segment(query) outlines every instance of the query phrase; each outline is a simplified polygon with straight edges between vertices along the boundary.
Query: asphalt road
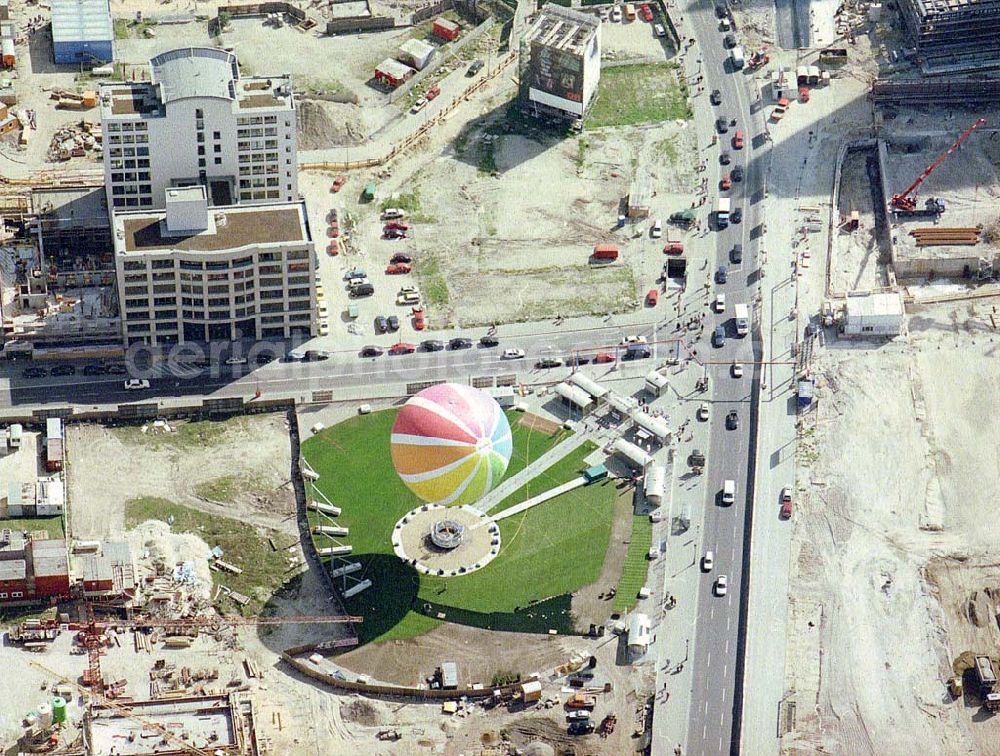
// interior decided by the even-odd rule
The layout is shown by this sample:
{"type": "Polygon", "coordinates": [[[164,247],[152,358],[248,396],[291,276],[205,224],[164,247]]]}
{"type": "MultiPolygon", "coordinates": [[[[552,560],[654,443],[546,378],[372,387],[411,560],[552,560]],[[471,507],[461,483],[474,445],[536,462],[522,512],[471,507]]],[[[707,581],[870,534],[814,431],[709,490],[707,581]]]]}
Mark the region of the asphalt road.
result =
{"type": "MultiPolygon", "coordinates": [[[[717,231],[716,268],[724,264],[730,268],[726,284],[715,283],[714,292],[726,294],[726,315],[709,317],[706,339],[717,324],[727,325],[727,343],[721,348],[702,347],[723,360],[747,363],[743,379],[733,378],[727,364],[715,365],[709,370],[713,409],[710,447],[707,452],[706,492],[701,551],[713,550],[715,563],[712,572],[702,572],[698,591],[692,662],[693,687],[690,706],[685,754],[723,754],[738,751],[738,742],[734,743],[734,713],[737,709],[737,669],[742,632],[743,568],[746,518],[750,489],[749,469],[751,396],[759,378],[752,345],[753,337],[734,338],[733,304],[746,302],[753,312],[758,289],[758,241],[751,241],[752,229],[764,221],[760,203],[751,204],[748,197],[762,198],[764,178],[758,161],[749,160],[754,146],[761,150],[764,127],[759,113],[751,117],[751,101],[757,98],[756,88],[751,95],[751,74],[745,70],[732,72],[713,5],[702,4],[687,11],[688,29],[699,41],[706,95],[714,88],[722,91],[722,105],[710,107],[711,127],[720,115],[737,121],[708,153],[709,197],[717,198],[720,177],[737,165],[742,165],[747,175],[726,194],[731,197],[733,209],[743,208],[743,221],[717,231]],[[721,505],[721,489],[726,478],[736,481],[736,502],[730,506],[721,505]],[[732,266],[729,255],[735,243],[743,244],[743,265],[732,266]],[[735,151],[730,141],[737,128],[744,129],[746,148],[735,151]],[[729,579],[726,596],[715,596],[716,579],[723,574],[729,579]],[[732,408],[738,412],[739,427],[735,430],[726,429],[726,415],[732,408]],[[730,152],[733,164],[723,167],[719,162],[720,149],[730,152]]],[[[695,107],[700,133],[707,133],[707,97],[695,107]]]]}
{"type": "MultiPolygon", "coordinates": [[[[162,363],[151,369],[133,369],[130,374],[150,380],[149,390],[124,390],[125,375],[84,376],[80,364],[72,376],[51,376],[51,365],[43,363],[7,364],[6,375],[0,373],[0,407],[60,405],[88,405],[150,401],[185,396],[233,397],[238,396],[300,395],[309,391],[346,389],[370,385],[389,386],[415,382],[517,373],[520,381],[558,380],[565,376],[565,369],[536,370],[535,363],[541,357],[569,358],[574,352],[592,356],[599,352],[617,352],[620,359],[624,352],[617,347],[624,336],[641,335],[651,341],[652,359],[634,361],[645,370],[668,352],[668,329],[662,328],[663,341],[657,341],[660,322],[651,321],[629,326],[611,325],[591,328],[559,330],[505,337],[501,327],[499,347],[450,350],[361,359],[356,351],[332,353],[327,360],[316,362],[290,362],[278,360],[266,365],[225,365],[222,357],[211,366],[199,368],[189,363],[162,363]],[[505,360],[500,355],[505,348],[521,348],[527,353],[525,359],[505,360]],[[39,378],[26,378],[25,370],[42,365],[50,374],[39,378]]],[[[604,367],[613,374],[618,367],[609,364],[604,367]]],[[[478,341],[480,332],[467,334],[478,341]]]]}

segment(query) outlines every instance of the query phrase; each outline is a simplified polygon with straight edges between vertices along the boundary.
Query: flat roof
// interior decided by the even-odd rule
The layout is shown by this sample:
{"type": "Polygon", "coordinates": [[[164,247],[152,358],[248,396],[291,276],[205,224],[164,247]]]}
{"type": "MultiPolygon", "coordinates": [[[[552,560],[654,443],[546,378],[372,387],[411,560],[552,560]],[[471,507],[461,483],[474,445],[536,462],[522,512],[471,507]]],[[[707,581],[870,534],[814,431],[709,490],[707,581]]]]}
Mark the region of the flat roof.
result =
{"type": "Polygon", "coordinates": [[[904,312],[902,297],[897,293],[874,293],[860,296],[848,296],[846,303],[848,317],[882,316],[893,315],[903,316],[904,312]]]}
{"type": "Polygon", "coordinates": [[[552,4],[547,4],[542,8],[536,21],[525,34],[525,41],[532,42],[554,49],[582,55],[591,39],[597,34],[600,26],[600,19],[591,14],[585,14],[578,11],[552,4]]]}
{"type": "Polygon", "coordinates": [[[198,47],[187,47],[167,51],[150,59],[151,80],[160,87],[160,94],[163,104],[191,97],[212,97],[235,100],[235,82],[239,77],[237,58],[234,54],[218,48],[198,47]]]}
{"type": "Polygon", "coordinates": [[[108,0],[53,0],[51,6],[53,42],[111,41],[115,38],[108,0]]]}
{"type": "Polygon", "coordinates": [[[8,581],[15,580],[22,580],[26,578],[26,562],[22,559],[16,559],[14,560],[0,561],[0,580],[8,581]]]}
{"type": "Polygon", "coordinates": [[[32,540],[31,546],[33,574],[37,577],[68,575],[68,558],[65,539],[47,539],[45,540],[32,540]]]}
{"type": "Polygon", "coordinates": [[[254,245],[280,244],[309,241],[302,202],[271,205],[236,206],[209,209],[210,219],[215,221],[207,231],[170,236],[165,227],[165,211],[115,213],[116,246],[126,253],[147,252],[159,250],[175,250],[191,252],[214,252],[254,245]],[[117,237],[120,229],[122,238],[117,237]]]}

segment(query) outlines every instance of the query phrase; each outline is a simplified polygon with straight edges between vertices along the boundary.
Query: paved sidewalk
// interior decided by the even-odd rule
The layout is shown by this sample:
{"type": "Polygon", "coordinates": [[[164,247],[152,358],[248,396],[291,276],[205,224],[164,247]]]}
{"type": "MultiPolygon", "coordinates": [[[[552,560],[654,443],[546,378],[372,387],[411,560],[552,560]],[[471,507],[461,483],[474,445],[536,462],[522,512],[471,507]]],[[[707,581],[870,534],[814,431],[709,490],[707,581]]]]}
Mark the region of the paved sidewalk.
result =
{"type": "Polygon", "coordinates": [[[549,467],[565,457],[570,453],[581,446],[589,439],[589,434],[578,431],[569,438],[559,443],[532,463],[515,475],[506,479],[497,487],[473,505],[477,509],[485,514],[494,508],[510,495],[538,476],[549,467]]]}

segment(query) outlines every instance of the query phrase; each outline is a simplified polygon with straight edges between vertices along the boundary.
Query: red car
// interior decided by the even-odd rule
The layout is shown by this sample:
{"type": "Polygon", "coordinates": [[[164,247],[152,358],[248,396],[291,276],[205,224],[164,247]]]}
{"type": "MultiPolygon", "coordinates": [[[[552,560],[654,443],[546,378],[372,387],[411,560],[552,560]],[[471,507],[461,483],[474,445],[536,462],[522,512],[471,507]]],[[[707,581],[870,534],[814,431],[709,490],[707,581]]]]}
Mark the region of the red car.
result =
{"type": "Polygon", "coordinates": [[[386,269],[385,273],[391,275],[406,274],[411,273],[411,265],[404,263],[395,263],[389,265],[386,269]]]}
{"type": "Polygon", "coordinates": [[[331,256],[338,256],[339,252],[338,246],[336,242],[331,242],[327,248],[327,254],[331,256]]]}
{"type": "Polygon", "coordinates": [[[339,229],[339,225],[335,224],[331,224],[328,228],[327,235],[330,238],[337,238],[340,234],[339,229]]]}
{"type": "Polygon", "coordinates": [[[683,242],[668,242],[663,249],[663,254],[674,255],[684,254],[683,242]]]}
{"type": "Polygon", "coordinates": [[[335,193],[339,192],[346,182],[347,178],[345,174],[341,174],[336,176],[331,185],[330,193],[335,193]]]}
{"type": "Polygon", "coordinates": [[[738,150],[743,149],[744,145],[744,134],[742,130],[737,130],[733,138],[733,148],[738,150]]]}
{"type": "Polygon", "coordinates": [[[724,191],[732,189],[732,181],[730,175],[727,174],[721,179],[720,184],[720,189],[724,191]]]}
{"type": "Polygon", "coordinates": [[[781,519],[788,519],[792,516],[793,505],[791,493],[789,487],[782,488],[780,500],[781,500],[781,506],[780,515],[781,519]]]}
{"type": "Polygon", "coordinates": [[[425,326],[424,312],[422,308],[413,308],[412,312],[413,318],[413,326],[415,330],[420,331],[424,330],[425,326]]]}
{"type": "Polygon", "coordinates": [[[640,12],[644,21],[648,22],[652,22],[653,16],[650,6],[647,4],[642,4],[640,8],[640,12]]]}
{"type": "Polygon", "coordinates": [[[436,85],[429,89],[425,95],[425,98],[429,101],[433,100],[440,94],[441,90],[439,86],[436,85]]]}
{"type": "Polygon", "coordinates": [[[410,354],[416,352],[416,346],[412,344],[401,342],[399,342],[390,347],[388,351],[389,355],[395,355],[410,354]]]}
{"type": "Polygon", "coordinates": [[[612,353],[601,352],[597,354],[594,358],[593,362],[597,364],[603,364],[616,362],[616,356],[612,353]]]}
{"type": "Polygon", "coordinates": [[[406,231],[409,229],[409,225],[407,223],[397,220],[392,220],[385,223],[383,229],[384,231],[395,230],[406,231]]]}
{"type": "Polygon", "coordinates": [[[658,302],[658,289],[652,289],[647,293],[646,300],[646,305],[650,307],[656,306],[658,302]]]}

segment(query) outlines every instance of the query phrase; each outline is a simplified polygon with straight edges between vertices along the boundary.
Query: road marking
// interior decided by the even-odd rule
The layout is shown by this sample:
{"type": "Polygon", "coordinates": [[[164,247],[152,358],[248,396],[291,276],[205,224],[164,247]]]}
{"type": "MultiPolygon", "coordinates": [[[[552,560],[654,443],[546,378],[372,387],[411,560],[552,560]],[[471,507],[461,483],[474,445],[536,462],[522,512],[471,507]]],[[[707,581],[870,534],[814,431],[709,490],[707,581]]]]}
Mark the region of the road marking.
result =
{"type": "MultiPolygon", "coordinates": [[[[723,703],[725,702],[726,692],[726,687],[724,684],[722,690],[722,695],[721,699],[723,703]]],[[[725,677],[725,673],[724,676],[722,677],[725,677]]]]}
{"type": "Polygon", "coordinates": [[[731,625],[731,615],[727,616],[727,631],[730,629],[731,625]]]}
{"type": "Polygon", "coordinates": [[[707,725],[706,723],[703,727],[703,741],[707,736],[707,725]]]}
{"type": "Polygon", "coordinates": [[[708,701],[705,702],[704,711],[706,716],[707,716],[708,708],[708,701]]]}
{"type": "Polygon", "coordinates": [[[714,608],[715,610],[714,601],[713,603],[710,610],[710,618],[713,618],[714,620],[714,608]]]}
{"type": "Polygon", "coordinates": [[[723,677],[724,679],[727,675],[728,671],[728,664],[724,665],[724,672],[723,677]]]}
{"type": "Polygon", "coordinates": [[[728,638],[727,638],[725,647],[725,651],[728,655],[730,643],[730,639],[728,638]]]}
{"type": "Polygon", "coordinates": [[[711,661],[711,652],[709,652],[707,658],[706,667],[710,667],[711,661]]]}
{"type": "Polygon", "coordinates": [[[735,560],[735,552],[736,554],[735,544],[732,549],[731,559],[735,560]]]}

